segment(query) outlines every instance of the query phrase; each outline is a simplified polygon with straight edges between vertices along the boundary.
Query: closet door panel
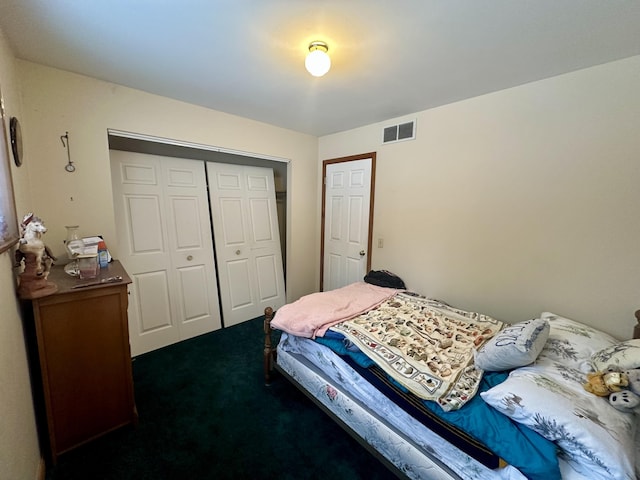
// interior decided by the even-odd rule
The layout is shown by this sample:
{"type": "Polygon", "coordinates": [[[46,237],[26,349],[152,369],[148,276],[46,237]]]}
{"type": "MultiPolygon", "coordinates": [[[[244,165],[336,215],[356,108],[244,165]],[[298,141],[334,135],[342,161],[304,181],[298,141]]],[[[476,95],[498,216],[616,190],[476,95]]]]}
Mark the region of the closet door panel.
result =
{"type": "Polygon", "coordinates": [[[224,326],[233,325],[262,315],[265,307],[280,308],[285,302],[284,280],[273,174],[272,169],[217,163],[207,163],[207,169],[210,187],[209,195],[212,212],[218,269],[220,273],[220,291],[224,326]]]}
{"type": "Polygon", "coordinates": [[[204,162],[200,161],[110,150],[118,248],[118,256],[133,280],[129,313],[131,350],[134,356],[222,327],[221,325],[204,162]]]}
{"type": "Polygon", "coordinates": [[[170,331],[173,325],[170,310],[169,282],[167,276],[167,271],[156,271],[134,275],[134,286],[135,296],[138,300],[133,308],[137,308],[136,317],[138,320],[137,330],[141,336],[152,334],[159,334],[159,330],[168,330],[162,335],[168,342],[173,339],[173,332],[170,331]]]}

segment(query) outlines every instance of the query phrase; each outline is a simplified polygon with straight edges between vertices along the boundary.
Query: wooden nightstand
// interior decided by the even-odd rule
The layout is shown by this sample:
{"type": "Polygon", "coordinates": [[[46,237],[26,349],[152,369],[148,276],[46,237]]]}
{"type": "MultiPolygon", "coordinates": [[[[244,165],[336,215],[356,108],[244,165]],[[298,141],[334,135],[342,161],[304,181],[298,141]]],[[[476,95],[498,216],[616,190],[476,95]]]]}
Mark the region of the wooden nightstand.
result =
{"type": "Polygon", "coordinates": [[[90,281],[77,279],[66,274],[62,267],[53,267],[48,280],[58,285],[58,291],[51,295],[31,300],[35,329],[51,457],[55,465],[58,455],[124,425],[137,423],[137,413],[135,408],[127,313],[128,298],[127,287],[131,280],[120,263],[115,260],[102,270],[96,280],[121,275],[123,281],[76,289],[71,287],[90,281]]]}

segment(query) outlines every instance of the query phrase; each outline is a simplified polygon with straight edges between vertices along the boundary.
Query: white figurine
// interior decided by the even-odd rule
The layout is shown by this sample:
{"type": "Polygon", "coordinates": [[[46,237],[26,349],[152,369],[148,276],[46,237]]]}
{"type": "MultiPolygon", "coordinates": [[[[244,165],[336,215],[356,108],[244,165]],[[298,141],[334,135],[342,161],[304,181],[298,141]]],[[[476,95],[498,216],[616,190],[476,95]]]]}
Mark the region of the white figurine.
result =
{"type": "Polygon", "coordinates": [[[46,281],[49,274],[52,264],[56,259],[42,240],[42,236],[47,230],[42,220],[32,213],[28,213],[23,219],[21,226],[21,236],[16,254],[16,260],[18,265],[24,261],[24,270],[20,276],[20,284],[19,293],[22,298],[34,298],[55,292],[58,288],[53,284],[46,281]]]}

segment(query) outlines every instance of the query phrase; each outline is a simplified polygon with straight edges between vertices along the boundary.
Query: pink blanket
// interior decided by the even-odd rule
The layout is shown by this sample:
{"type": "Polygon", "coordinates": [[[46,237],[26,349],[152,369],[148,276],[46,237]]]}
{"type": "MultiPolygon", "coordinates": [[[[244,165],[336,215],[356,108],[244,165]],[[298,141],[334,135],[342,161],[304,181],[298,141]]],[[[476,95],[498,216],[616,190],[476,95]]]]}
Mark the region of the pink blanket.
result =
{"type": "Polygon", "coordinates": [[[307,295],[292,303],[285,305],[278,309],[271,323],[272,327],[300,337],[311,338],[318,336],[323,336],[327,329],[331,326],[354,317],[377,306],[397,293],[400,290],[372,285],[364,282],[357,282],[335,290],[307,295]]]}

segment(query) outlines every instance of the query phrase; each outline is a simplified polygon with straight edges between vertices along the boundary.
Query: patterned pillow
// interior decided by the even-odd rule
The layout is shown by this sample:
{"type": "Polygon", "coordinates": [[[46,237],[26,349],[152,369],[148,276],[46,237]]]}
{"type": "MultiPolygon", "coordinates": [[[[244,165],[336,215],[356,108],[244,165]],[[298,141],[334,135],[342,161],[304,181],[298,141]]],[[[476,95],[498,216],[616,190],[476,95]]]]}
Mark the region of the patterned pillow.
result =
{"type": "Polygon", "coordinates": [[[607,369],[611,365],[621,370],[633,369],[640,368],[640,339],[634,339],[612,345],[594,353],[591,357],[593,368],[598,371],[602,371],[607,369]]]}
{"type": "Polygon", "coordinates": [[[637,478],[634,472],[634,435],[636,424],[634,415],[616,410],[608,403],[607,399],[590,394],[583,389],[584,374],[575,368],[544,359],[541,364],[520,368],[511,372],[506,381],[480,394],[484,401],[513,420],[527,426],[561,447],[560,457],[565,459],[573,469],[583,474],[586,478],[608,480],[613,478],[631,480],[637,478]]]}
{"type": "Polygon", "coordinates": [[[533,319],[507,326],[488,341],[474,353],[474,360],[477,367],[486,371],[503,371],[527,365],[533,362],[538,356],[548,338],[550,329],[548,321],[540,319],[533,319]]]}
{"type": "Polygon", "coordinates": [[[618,343],[616,339],[605,333],[576,321],[548,312],[543,312],[540,318],[548,321],[550,326],[549,336],[545,345],[538,358],[556,361],[565,365],[578,369],[584,373],[592,371],[591,357],[594,353],[618,343]]]}

